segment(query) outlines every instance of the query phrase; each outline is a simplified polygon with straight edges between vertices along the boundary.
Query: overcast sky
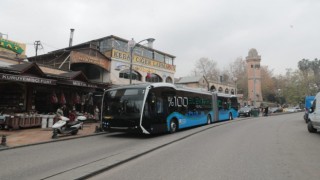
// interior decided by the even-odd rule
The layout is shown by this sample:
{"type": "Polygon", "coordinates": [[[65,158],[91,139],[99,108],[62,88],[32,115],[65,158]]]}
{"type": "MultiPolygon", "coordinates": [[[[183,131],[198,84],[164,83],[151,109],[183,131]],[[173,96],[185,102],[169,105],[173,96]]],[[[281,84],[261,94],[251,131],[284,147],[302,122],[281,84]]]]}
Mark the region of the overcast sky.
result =
{"type": "Polygon", "coordinates": [[[196,61],[203,57],[216,61],[219,68],[224,69],[238,57],[245,59],[250,49],[255,48],[261,56],[261,64],[266,65],[276,74],[284,74],[287,68],[297,69],[297,63],[303,58],[313,59],[320,58],[320,0],[314,0],[0,0],[0,17],[1,21],[0,32],[4,34],[8,34],[9,40],[16,41],[27,44],[26,56],[35,56],[35,51],[33,43],[39,39],[45,48],[37,53],[41,54],[66,47],[69,45],[70,28],[75,28],[73,45],[81,43],[111,35],[115,35],[128,40],[133,38],[137,41],[151,37],[157,39],[154,43],[154,48],[175,56],[176,73],[175,77],[187,76],[191,74],[196,61]]]}

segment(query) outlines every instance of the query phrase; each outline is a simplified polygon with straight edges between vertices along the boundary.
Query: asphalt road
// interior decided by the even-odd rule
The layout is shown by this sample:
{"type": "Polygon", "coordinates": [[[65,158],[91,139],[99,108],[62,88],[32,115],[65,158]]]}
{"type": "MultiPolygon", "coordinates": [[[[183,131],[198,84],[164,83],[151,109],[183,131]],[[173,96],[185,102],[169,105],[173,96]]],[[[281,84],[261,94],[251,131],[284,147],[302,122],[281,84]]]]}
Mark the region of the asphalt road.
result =
{"type": "Polygon", "coordinates": [[[160,179],[185,180],[206,179],[263,180],[296,180],[320,180],[320,134],[309,134],[305,123],[302,118],[302,113],[295,113],[286,115],[263,117],[235,122],[212,128],[172,144],[110,170],[91,179],[103,179],[121,180],[132,179],[160,179]]]}
{"type": "Polygon", "coordinates": [[[309,134],[302,118],[302,112],[293,114],[256,118],[223,122],[191,129],[173,134],[150,137],[144,136],[119,133],[106,134],[78,139],[0,151],[0,179],[73,179],[86,177],[87,174],[94,174],[98,171],[108,170],[92,178],[94,179],[256,179],[320,179],[320,134],[309,134]]]}

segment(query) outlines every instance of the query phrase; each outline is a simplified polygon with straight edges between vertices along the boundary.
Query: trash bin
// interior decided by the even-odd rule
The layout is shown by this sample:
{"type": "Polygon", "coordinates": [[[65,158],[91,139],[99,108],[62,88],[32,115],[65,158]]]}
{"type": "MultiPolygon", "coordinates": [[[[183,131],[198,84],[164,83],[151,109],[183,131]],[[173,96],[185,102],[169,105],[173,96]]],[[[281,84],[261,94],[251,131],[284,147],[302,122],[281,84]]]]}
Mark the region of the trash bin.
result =
{"type": "Polygon", "coordinates": [[[259,115],[259,109],[258,108],[254,108],[253,110],[252,108],[252,114],[254,117],[258,117],[259,115]]]}
{"type": "Polygon", "coordinates": [[[48,122],[47,123],[48,119],[48,115],[41,115],[42,120],[41,127],[42,128],[47,128],[48,122]]]}
{"type": "Polygon", "coordinates": [[[55,115],[49,115],[48,118],[49,118],[48,121],[48,127],[51,128],[53,126],[54,122],[53,123],[55,115]]]}

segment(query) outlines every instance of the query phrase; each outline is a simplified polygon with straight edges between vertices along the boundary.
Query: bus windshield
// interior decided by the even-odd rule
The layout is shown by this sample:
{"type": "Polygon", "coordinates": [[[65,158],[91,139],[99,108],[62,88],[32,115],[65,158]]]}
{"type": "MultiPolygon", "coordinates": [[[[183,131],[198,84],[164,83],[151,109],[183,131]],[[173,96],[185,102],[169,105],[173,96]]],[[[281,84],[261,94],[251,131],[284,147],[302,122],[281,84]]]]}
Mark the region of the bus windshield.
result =
{"type": "Polygon", "coordinates": [[[132,116],[132,115],[136,116],[140,114],[142,110],[143,99],[144,97],[145,89],[119,89],[117,90],[107,91],[104,97],[104,115],[111,116],[132,116]]]}

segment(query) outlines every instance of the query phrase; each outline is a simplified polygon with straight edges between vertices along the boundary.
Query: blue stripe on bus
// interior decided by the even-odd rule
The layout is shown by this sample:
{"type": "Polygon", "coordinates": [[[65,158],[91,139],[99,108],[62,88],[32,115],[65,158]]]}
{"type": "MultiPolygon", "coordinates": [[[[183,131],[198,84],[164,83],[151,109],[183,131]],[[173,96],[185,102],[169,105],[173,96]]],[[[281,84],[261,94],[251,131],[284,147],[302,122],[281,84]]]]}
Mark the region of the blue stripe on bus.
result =
{"type": "MultiPolygon", "coordinates": [[[[209,114],[202,111],[200,112],[189,112],[185,115],[181,114],[182,113],[175,112],[171,113],[167,118],[167,122],[168,132],[170,129],[170,120],[174,118],[178,119],[179,124],[179,128],[185,128],[198,125],[206,124],[207,122],[207,115],[209,114]]],[[[211,112],[208,113],[212,115],[210,116],[213,117],[213,113],[211,112]]]]}
{"type": "MultiPolygon", "coordinates": [[[[199,125],[206,124],[207,122],[207,115],[210,114],[211,116],[211,120],[214,121],[216,121],[212,118],[214,117],[213,111],[211,111],[208,113],[206,113],[202,111],[200,113],[191,111],[186,114],[186,115],[176,112],[171,113],[167,118],[167,130],[170,131],[170,120],[174,118],[178,120],[179,126],[180,129],[194,126],[199,125]]],[[[219,113],[219,121],[229,120],[229,113],[233,113],[232,114],[233,119],[238,117],[238,113],[235,109],[231,109],[229,110],[220,110],[219,113]]]]}

